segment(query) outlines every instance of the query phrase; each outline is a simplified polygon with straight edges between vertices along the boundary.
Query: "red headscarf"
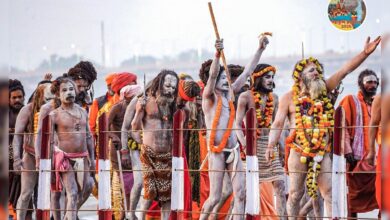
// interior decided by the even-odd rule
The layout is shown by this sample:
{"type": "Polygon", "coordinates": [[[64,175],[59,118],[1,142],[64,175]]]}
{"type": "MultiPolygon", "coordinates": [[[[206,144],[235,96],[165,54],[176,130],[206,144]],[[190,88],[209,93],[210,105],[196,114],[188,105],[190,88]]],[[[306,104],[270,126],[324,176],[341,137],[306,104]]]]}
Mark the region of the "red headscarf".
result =
{"type": "Polygon", "coordinates": [[[137,83],[137,77],[135,74],[126,72],[117,73],[111,84],[111,87],[114,92],[118,94],[119,94],[121,88],[132,83],[137,83]]]}

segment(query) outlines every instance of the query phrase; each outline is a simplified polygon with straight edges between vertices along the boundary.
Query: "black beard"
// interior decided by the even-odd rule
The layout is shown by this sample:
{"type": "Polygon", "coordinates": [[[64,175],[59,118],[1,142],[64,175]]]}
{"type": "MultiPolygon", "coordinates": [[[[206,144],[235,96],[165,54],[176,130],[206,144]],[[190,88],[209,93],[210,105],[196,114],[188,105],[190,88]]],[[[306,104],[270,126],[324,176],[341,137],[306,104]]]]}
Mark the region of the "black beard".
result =
{"type": "Polygon", "coordinates": [[[364,88],[362,89],[361,90],[363,94],[364,100],[369,104],[371,104],[373,100],[373,98],[376,94],[376,90],[374,91],[366,91],[364,88]]]}
{"type": "Polygon", "coordinates": [[[10,110],[15,113],[18,113],[21,109],[23,106],[22,104],[20,108],[16,108],[13,106],[9,105],[10,110]]]}
{"type": "Polygon", "coordinates": [[[273,92],[273,89],[269,89],[262,86],[258,86],[260,87],[256,88],[256,91],[260,91],[259,92],[267,94],[268,93],[273,92]]]}

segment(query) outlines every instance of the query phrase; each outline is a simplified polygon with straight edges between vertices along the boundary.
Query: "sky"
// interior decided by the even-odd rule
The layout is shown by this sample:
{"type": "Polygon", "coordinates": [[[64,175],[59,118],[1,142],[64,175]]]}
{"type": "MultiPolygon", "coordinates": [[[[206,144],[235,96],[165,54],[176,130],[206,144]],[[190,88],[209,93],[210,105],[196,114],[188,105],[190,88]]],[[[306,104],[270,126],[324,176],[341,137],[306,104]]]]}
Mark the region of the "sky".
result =
{"type": "MultiPolygon", "coordinates": [[[[159,57],[174,56],[185,50],[194,49],[200,51],[204,49],[213,51],[215,36],[206,0],[113,0],[109,1],[97,0],[2,0],[0,4],[0,49],[0,67],[11,66],[26,70],[31,70],[37,67],[42,60],[48,58],[52,54],[63,56],[77,54],[101,64],[102,60],[102,43],[101,24],[104,23],[105,67],[116,67],[124,60],[135,56],[148,55],[159,57]]],[[[300,54],[302,40],[305,46],[305,54],[316,54],[331,50],[342,53],[348,51],[358,51],[362,49],[367,36],[375,37],[381,33],[381,3],[385,0],[365,0],[367,8],[367,16],[365,22],[356,30],[348,32],[341,31],[332,26],[327,16],[328,0],[323,0],[220,0],[212,2],[220,34],[224,40],[226,57],[232,59],[250,58],[258,44],[257,36],[264,31],[274,32],[267,50],[267,56],[282,56],[300,54]]]]}

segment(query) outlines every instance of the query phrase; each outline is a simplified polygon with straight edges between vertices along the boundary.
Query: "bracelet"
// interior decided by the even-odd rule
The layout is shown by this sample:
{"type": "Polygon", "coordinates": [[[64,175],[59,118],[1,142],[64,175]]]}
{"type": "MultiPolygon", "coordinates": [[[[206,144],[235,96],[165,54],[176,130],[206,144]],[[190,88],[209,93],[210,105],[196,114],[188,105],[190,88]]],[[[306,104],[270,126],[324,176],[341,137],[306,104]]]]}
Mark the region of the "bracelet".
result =
{"type": "Polygon", "coordinates": [[[216,51],[215,56],[215,57],[220,58],[221,54],[221,52],[220,51],[216,51]]]}
{"type": "Polygon", "coordinates": [[[127,149],[121,149],[120,151],[121,155],[128,155],[129,154],[129,150],[127,149]]]}

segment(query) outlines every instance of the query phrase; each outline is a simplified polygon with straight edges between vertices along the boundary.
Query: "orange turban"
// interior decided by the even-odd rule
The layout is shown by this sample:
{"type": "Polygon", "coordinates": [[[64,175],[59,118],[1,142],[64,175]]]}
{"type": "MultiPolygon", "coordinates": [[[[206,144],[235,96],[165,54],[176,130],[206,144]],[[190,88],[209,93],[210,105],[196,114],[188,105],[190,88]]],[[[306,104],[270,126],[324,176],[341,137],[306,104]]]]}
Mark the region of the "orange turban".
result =
{"type": "Polygon", "coordinates": [[[123,73],[118,73],[114,78],[111,84],[111,87],[114,92],[118,94],[119,94],[121,88],[122,88],[127,85],[134,83],[135,85],[137,82],[137,77],[135,74],[126,72],[121,72],[123,73]]]}
{"type": "Polygon", "coordinates": [[[200,95],[200,90],[201,90],[200,86],[194,81],[192,80],[184,81],[186,80],[181,80],[179,81],[178,90],[179,95],[183,100],[188,101],[194,101],[196,96],[200,95]]]}
{"type": "Polygon", "coordinates": [[[115,73],[112,73],[108,74],[105,78],[105,80],[107,85],[111,85],[113,80],[114,80],[114,79],[116,75],[115,73]]]}

